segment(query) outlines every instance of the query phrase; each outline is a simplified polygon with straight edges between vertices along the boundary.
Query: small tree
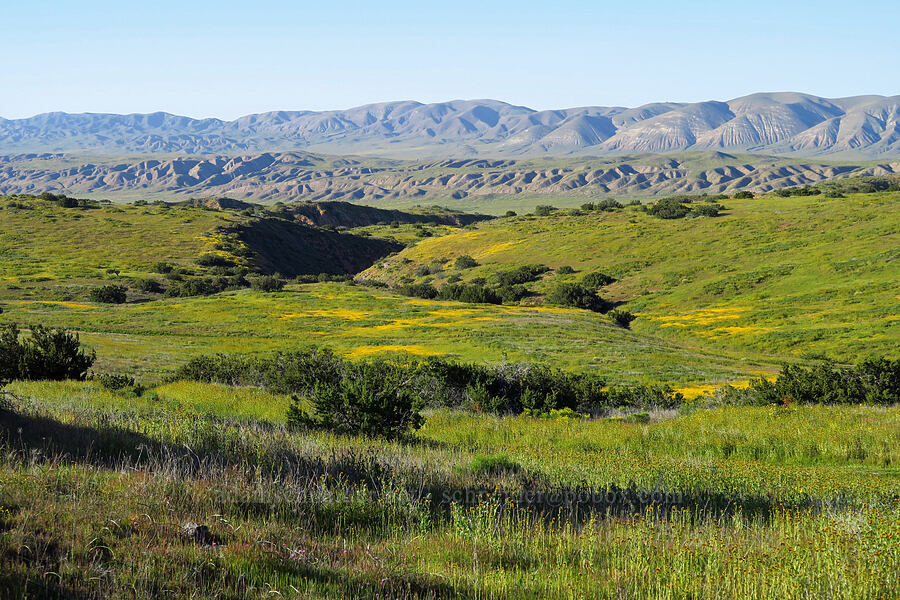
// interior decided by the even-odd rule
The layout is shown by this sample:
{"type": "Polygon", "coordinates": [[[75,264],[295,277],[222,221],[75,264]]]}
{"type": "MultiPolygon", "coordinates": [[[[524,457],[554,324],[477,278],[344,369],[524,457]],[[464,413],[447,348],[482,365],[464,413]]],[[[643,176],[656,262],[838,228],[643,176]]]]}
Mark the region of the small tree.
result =
{"type": "Polygon", "coordinates": [[[536,205],[534,213],[537,216],[548,216],[558,209],[551,205],[536,205]]]}
{"type": "Polygon", "coordinates": [[[751,192],[746,190],[742,190],[734,194],[733,198],[738,199],[753,199],[755,195],[751,192]]]}
{"type": "Polygon", "coordinates": [[[250,285],[253,290],[268,292],[274,292],[282,290],[285,285],[285,281],[270,275],[265,275],[250,280],[250,285]]]}
{"type": "Polygon", "coordinates": [[[468,255],[461,255],[455,260],[454,264],[454,268],[459,269],[467,269],[476,267],[478,264],[476,260],[472,257],[468,255]]]}
{"type": "Polygon", "coordinates": [[[636,316],[628,311],[615,309],[609,312],[608,315],[614,324],[615,324],[626,329],[630,329],[630,323],[636,319],[636,316]]]}
{"type": "Polygon", "coordinates": [[[313,409],[310,413],[303,409],[300,399],[295,396],[288,410],[288,423],[295,426],[327,430],[342,434],[359,434],[390,439],[401,438],[422,426],[424,420],[420,413],[422,403],[412,386],[412,375],[406,370],[385,361],[356,363],[344,363],[342,376],[338,382],[317,382],[307,397],[313,409]]]}
{"type": "Polygon", "coordinates": [[[594,290],[577,283],[562,283],[553,288],[546,298],[548,303],[558,305],[591,310],[597,312],[602,312],[608,304],[598,296],[594,290]]]}
{"type": "Polygon", "coordinates": [[[582,278],[581,283],[586,287],[595,290],[615,282],[614,278],[601,272],[597,271],[595,272],[587,273],[582,278]]]}
{"type": "Polygon", "coordinates": [[[96,357],[93,351],[89,353],[82,349],[78,336],[63,329],[48,329],[39,325],[31,326],[31,337],[20,340],[18,327],[14,324],[7,324],[0,331],[0,383],[15,379],[36,380],[60,380],[71,379],[84,380],[96,357]]]}
{"type": "Polygon", "coordinates": [[[113,285],[107,285],[91,290],[90,297],[92,301],[103,303],[118,304],[126,302],[127,298],[127,289],[125,286],[113,285]]]}

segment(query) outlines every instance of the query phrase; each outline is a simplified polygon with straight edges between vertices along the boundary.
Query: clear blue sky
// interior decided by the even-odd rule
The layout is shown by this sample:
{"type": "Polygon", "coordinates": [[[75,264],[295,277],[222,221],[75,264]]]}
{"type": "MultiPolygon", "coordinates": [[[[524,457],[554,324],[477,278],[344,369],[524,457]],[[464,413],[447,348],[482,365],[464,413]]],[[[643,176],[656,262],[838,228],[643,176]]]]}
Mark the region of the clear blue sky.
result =
{"type": "Polygon", "coordinates": [[[428,102],[461,98],[493,98],[540,109],[592,105],[638,105],[649,101],[727,99],[757,91],[802,91],[830,97],[863,94],[900,94],[900,4],[895,0],[817,1],[795,0],[695,1],[669,2],[601,1],[511,2],[503,0],[324,2],[281,1],[229,2],[191,1],[22,1],[8,2],[0,11],[0,116],[12,119],[55,110],[71,112],[149,112],[159,110],[188,115],[228,118],[275,109],[331,109],[401,98],[428,102]]]}

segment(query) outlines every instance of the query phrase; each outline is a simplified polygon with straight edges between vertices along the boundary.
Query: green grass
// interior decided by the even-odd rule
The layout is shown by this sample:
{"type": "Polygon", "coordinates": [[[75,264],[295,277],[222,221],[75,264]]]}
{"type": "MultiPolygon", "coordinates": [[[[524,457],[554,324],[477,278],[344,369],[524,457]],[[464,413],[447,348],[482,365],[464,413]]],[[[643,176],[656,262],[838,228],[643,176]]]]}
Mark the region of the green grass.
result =
{"type": "Polygon", "coordinates": [[[739,352],[747,356],[813,357],[820,355],[851,361],[863,353],[895,353],[900,344],[900,297],[896,286],[900,276],[900,194],[896,193],[854,194],[845,199],[828,199],[821,196],[724,201],[728,209],[722,217],[662,221],[632,208],[610,213],[589,213],[579,216],[521,217],[482,223],[475,228],[424,241],[367,271],[364,275],[392,283],[414,275],[418,266],[467,254],[479,261],[482,266],[458,272],[464,281],[489,276],[498,269],[539,262],[554,268],[567,265],[578,271],[573,276],[550,273],[532,287],[540,296],[557,282],[576,281],[586,273],[597,269],[619,279],[600,292],[608,299],[625,303],[623,307],[640,316],[631,326],[638,333],[692,342],[711,350],[739,352]]]}
{"type": "Polygon", "coordinates": [[[147,392],[161,400],[125,399],[88,383],[14,383],[16,397],[0,417],[0,593],[5,598],[66,597],[393,598],[804,598],[889,599],[900,584],[900,470],[900,408],[820,407],[727,408],[653,414],[649,424],[602,420],[507,418],[433,411],[413,442],[397,443],[285,430],[270,406],[260,392],[197,384],[170,384],[147,392]],[[216,546],[193,543],[180,532],[185,521],[209,525],[216,546]]]}

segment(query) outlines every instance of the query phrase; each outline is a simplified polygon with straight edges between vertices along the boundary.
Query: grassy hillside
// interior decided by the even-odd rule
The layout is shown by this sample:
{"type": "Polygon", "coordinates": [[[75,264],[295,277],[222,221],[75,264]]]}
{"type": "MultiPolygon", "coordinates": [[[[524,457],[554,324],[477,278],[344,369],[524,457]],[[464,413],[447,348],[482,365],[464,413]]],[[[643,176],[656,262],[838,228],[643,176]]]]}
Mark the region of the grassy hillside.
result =
{"type": "Polygon", "coordinates": [[[739,407],[656,415],[646,424],[607,419],[578,421],[433,412],[414,440],[403,443],[286,430],[274,408],[284,407],[287,399],[220,386],[173,384],[154,389],[138,399],[124,398],[90,383],[14,383],[15,398],[0,407],[0,597],[157,598],[467,598],[520,599],[621,598],[872,599],[891,598],[898,587],[898,475],[900,416],[896,407],[739,407]]]}
{"type": "Polygon", "coordinates": [[[531,286],[535,296],[523,302],[541,304],[544,295],[559,282],[576,282],[587,273],[600,270],[618,280],[601,290],[601,295],[640,315],[631,327],[639,333],[702,344],[704,348],[797,357],[822,355],[850,360],[862,353],[896,353],[900,343],[900,298],[897,286],[900,274],[900,193],[853,194],[845,198],[810,197],[731,199],[723,201],[727,209],[718,217],[663,220],[631,207],[610,212],[590,212],[574,215],[562,210],[548,217],[515,217],[488,222],[438,238],[425,240],[365,272],[366,277],[394,284],[406,281],[429,281],[439,286],[451,276],[469,282],[518,265],[543,263],[553,269],[531,286]],[[463,271],[452,268],[455,257],[471,255],[480,265],[463,271]],[[434,266],[438,272],[423,276],[416,274],[424,266],[434,266]],[[567,265],[577,272],[563,276],[554,270],[567,265]]]}
{"type": "Polygon", "coordinates": [[[124,370],[152,378],[186,361],[192,355],[213,352],[257,352],[292,349],[308,345],[324,345],[355,358],[389,354],[446,355],[477,361],[539,361],[574,370],[594,370],[607,375],[611,382],[664,381],[678,385],[743,380],[757,371],[771,372],[772,362],[739,361],[722,353],[710,353],[693,344],[682,344],[613,327],[606,319],[587,311],[555,308],[476,305],[405,298],[382,290],[331,283],[290,286],[282,292],[268,294],[247,290],[228,292],[208,297],[167,299],[114,306],[100,304],[25,300],[6,300],[0,321],[73,327],[83,334],[81,339],[98,350],[97,370],[124,370]]]}

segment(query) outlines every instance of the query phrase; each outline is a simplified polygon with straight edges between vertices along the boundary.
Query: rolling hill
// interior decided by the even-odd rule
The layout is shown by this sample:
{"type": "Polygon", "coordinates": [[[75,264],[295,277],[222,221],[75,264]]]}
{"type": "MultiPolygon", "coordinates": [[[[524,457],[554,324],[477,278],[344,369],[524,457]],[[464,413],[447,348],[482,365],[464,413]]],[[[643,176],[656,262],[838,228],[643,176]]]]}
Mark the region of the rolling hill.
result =
{"type": "Polygon", "coordinates": [[[500,214],[507,209],[534,206],[534,199],[551,195],[563,205],[579,205],[585,197],[618,196],[635,197],[680,193],[726,193],[744,189],[758,192],[860,175],[887,175],[900,173],[900,161],[813,161],[718,152],[696,152],[673,155],[639,155],[611,158],[521,159],[455,159],[408,161],[328,156],[297,152],[245,156],[113,158],[53,154],[0,156],[0,193],[13,194],[50,192],[119,200],[148,199],[177,200],[188,198],[221,196],[266,203],[297,200],[322,201],[340,200],[360,204],[400,207],[434,203],[472,211],[483,211],[500,214]]]}
{"type": "Polygon", "coordinates": [[[229,122],[213,118],[197,119],[164,113],[118,115],[49,113],[23,119],[0,120],[0,153],[88,152],[113,155],[144,154],[238,155],[303,149],[334,154],[363,154],[403,158],[596,155],[675,152],[689,150],[722,150],[798,156],[841,154],[852,158],[900,156],[900,96],[865,96],[831,99],[798,93],[756,93],[732,100],[691,103],[664,102],[635,107],[584,107],[541,111],[494,100],[460,100],[428,104],[411,101],[388,102],[335,111],[280,111],[248,115],[229,122]]]}

